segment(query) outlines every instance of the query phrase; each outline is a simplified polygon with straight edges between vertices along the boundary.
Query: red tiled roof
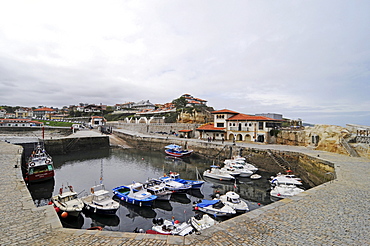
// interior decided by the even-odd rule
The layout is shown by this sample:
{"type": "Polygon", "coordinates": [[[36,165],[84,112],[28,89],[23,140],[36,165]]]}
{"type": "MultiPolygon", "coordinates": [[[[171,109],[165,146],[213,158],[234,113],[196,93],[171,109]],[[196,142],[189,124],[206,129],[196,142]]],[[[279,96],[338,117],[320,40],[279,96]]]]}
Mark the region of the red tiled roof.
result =
{"type": "Polygon", "coordinates": [[[223,131],[226,129],[224,128],[214,127],[214,123],[209,123],[205,124],[195,129],[197,130],[212,131],[223,131]]]}
{"type": "Polygon", "coordinates": [[[32,111],[55,111],[55,110],[50,108],[44,107],[43,108],[39,108],[32,111]]]}
{"type": "Polygon", "coordinates": [[[227,119],[227,121],[242,120],[261,121],[276,121],[276,120],[271,118],[262,116],[258,116],[242,114],[238,114],[236,115],[231,117],[227,119]]]}
{"type": "Polygon", "coordinates": [[[179,130],[179,132],[191,132],[193,130],[188,130],[184,129],[186,130],[179,130]]]}
{"type": "Polygon", "coordinates": [[[237,112],[226,109],[223,109],[221,110],[211,112],[212,114],[221,113],[225,113],[236,114],[240,114],[237,112]]]}

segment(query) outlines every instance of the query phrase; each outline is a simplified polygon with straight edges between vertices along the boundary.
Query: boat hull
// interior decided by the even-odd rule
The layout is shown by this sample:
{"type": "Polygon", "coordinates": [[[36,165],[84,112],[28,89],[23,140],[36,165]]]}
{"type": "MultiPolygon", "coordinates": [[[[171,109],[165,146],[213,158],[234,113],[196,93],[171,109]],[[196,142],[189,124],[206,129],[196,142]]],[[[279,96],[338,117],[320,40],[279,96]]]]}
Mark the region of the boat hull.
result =
{"type": "Polygon", "coordinates": [[[26,175],[26,179],[27,178],[29,183],[43,182],[44,181],[52,179],[55,175],[54,170],[52,171],[48,171],[40,173],[30,175],[26,175]]]}
{"type": "Polygon", "coordinates": [[[189,157],[192,153],[193,151],[176,152],[169,150],[165,150],[165,153],[170,156],[181,158],[185,157],[189,157]]]}
{"type": "MultiPolygon", "coordinates": [[[[123,186],[115,188],[113,190],[114,195],[120,200],[125,202],[131,204],[137,205],[141,207],[142,206],[151,206],[153,205],[153,201],[158,197],[154,195],[152,195],[148,196],[144,198],[140,199],[134,198],[136,197],[129,196],[130,192],[129,191],[121,192],[119,191],[121,190],[125,190],[130,189],[126,186],[123,186]]],[[[148,194],[150,194],[149,191],[148,194]]]]}
{"type": "Polygon", "coordinates": [[[210,178],[213,178],[214,179],[228,181],[233,180],[236,178],[232,176],[225,176],[214,174],[208,172],[204,172],[203,176],[210,178]]]}
{"type": "Polygon", "coordinates": [[[87,205],[85,204],[84,210],[86,210],[88,212],[93,213],[99,215],[115,215],[117,210],[119,209],[117,208],[107,209],[103,209],[89,205],[87,205]]]}

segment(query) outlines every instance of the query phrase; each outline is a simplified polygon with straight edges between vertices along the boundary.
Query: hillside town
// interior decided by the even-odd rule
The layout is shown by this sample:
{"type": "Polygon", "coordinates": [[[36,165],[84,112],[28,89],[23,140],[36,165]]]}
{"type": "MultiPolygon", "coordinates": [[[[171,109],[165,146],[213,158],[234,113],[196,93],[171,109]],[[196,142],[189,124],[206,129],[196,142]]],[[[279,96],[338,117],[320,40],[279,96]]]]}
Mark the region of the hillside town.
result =
{"type": "MultiPolygon", "coordinates": [[[[45,106],[33,107],[20,107],[0,106],[0,126],[38,126],[43,124],[36,120],[71,121],[81,119],[91,118],[89,120],[101,118],[98,125],[100,125],[107,121],[124,120],[131,122],[134,120],[138,121],[142,118],[148,119],[152,123],[194,123],[203,124],[213,122],[212,112],[215,111],[212,107],[207,106],[207,101],[203,99],[197,98],[189,94],[184,94],[171,102],[160,104],[155,104],[147,100],[142,100],[138,102],[129,102],[117,104],[111,106],[100,104],[79,103],[79,105],[72,105],[59,108],[45,106]]],[[[256,114],[255,116],[270,118],[281,122],[284,121],[282,114],[256,114]]],[[[290,124],[294,124],[294,126],[301,126],[302,121],[293,123],[291,120],[290,124]]],[[[214,127],[222,127],[220,122],[214,127]]],[[[229,111],[234,115],[236,112],[229,111]]],[[[204,128],[205,131],[209,131],[209,129],[204,128]]],[[[96,125],[92,121],[92,126],[96,125]]]]}
{"type": "Polygon", "coordinates": [[[19,127],[38,127],[49,126],[53,122],[64,123],[63,127],[86,128],[97,128],[107,134],[106,126],[112,127],[114,121],[119,123],[114,127],[125,127],[135,125],[146,125],[145,130],[137,130],[147,132],[149,125],[160,125],[160,129],[155,132],[171,134],[184,138],[196,138],[211,141],[253,142],[257,143],[294,145],[299,146],[310,146],[314,148],[344,154],[369,156],[370,127],[349,124],[345,127],[326,125],[308,125],[303,123],[301,119],[288,119],[277,113],[263,113],[247,114],[229,109],[215,109],[207,104],[207,100],[201,99],[189,94],[184,94],[170,102],[162,104],[155,104],[146,99],[138,102],[131,102],[119,103],[111,106],[102,104],[81,103],[60,108],[43,106],[35,107],[22,107],[0,106],[0,128],[19,127]],[[172,125],[167,130],[168,124],[187,125],[186,129],[178,128],[172,125]]]}

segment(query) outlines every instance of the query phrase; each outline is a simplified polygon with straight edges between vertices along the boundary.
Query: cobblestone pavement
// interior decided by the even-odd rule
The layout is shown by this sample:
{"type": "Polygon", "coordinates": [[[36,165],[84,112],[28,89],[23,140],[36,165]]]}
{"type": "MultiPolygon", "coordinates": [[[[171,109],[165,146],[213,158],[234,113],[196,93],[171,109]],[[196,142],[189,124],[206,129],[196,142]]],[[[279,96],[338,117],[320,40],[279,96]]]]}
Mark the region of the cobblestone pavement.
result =
{"type": "Polygon", "coordinates": [[[369,212],[370,196],[370,181],[369,174],[370,160],[363,158],[356,158],[320,151],[316,151],[303,147],[272,145],[237,144],[247,147],[284,150],[304,153],[334,163],[337,177],[334,181],[318,186],[289,199],[282,200],[226,221],[204,231],[199,235],[194,234],[186,237],[138,234],[131,233],[66,229],[62,227],[52,207],[48,206],[36,208],[20,174],[20,159],[21,147],[0,142],[0,165],[2,172],[0,179],[0,217],[0,245],[185,245],[332,245],[370,245],[370,216],[369,212]]]}

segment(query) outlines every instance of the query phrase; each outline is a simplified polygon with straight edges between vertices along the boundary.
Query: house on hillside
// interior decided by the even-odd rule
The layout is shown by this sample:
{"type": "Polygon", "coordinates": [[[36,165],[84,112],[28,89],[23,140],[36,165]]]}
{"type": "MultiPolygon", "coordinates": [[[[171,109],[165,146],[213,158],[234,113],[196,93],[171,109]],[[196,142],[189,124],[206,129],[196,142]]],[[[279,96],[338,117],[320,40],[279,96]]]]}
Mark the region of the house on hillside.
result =
{"type": "Polygon", "coordinates": [[[102,126],[106,124],[106,119],[104,117],[100,116],[91,116],[89,120],[89,125],[92,127],[97,127],[102,126]]]}
{"type": "Polygon", "coordinates": [[[7,111],[4,109],[0,109],[0,118],[5,118],[7,111]]]}
{"type": "Polygon", "coordinates": [[[202,99],[196,98],[189,94],[184,94],[180,97],[184,97],[186,99],[187,103],[186,107],[193,107],[199,105],[204,105],[206,106],[207,101],[202,99]]]}
{"type": "Polygon", "coordinates": [[[115,110],[117,111],[131,109],[135,103],[133,102],[128,102],[126,103],[120,104],[116,104],[115,106],[115,110]]]}
{"type": "Polygon", "coordinates": [[[214,140],[229,140],[233,141],[256,142],[269,143],[271,135],[270,136],[270,131],[281,127],[282,120],[279,120],[263,116],[251,115],[244,114],[233,111],[226,109],[211,112],[214,118],[214,122],[205,124],[196,129],[198,132],[199,130],[200,138],[205,139],[210,138],[214,140]]]}
{"type": "Polygon", "coordinates": [[[135,109],[139,111],[146,110],[153,110],[155,109],[155,105],[153,104],[148,100],[144,100],[140,101],[132,105],[132,109],[135,109]]]}
{"type": "Polygon", "coordinates": [[[16,114],[14,113],[6,113],[5,116],[5,118],[10,119],[15,119],[16,118],[16,114]]]}
{"type": "Polygon", "coordinates": [[[55,109],[44,107],[40,108],[38,108],[33,110],[33,116],[39,119],[50,119],[51,115],[55,113],[56,111],[55,109]]]}
{"type": "Polygon", "coordinates": [[[33,110],[31,108],[27,108],[21,107],[23,108],[20,108],[16,110],[15,111],[15,117],[18,118],[32,118],[33,116],[33,110]]]}

